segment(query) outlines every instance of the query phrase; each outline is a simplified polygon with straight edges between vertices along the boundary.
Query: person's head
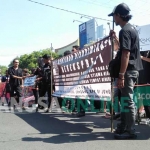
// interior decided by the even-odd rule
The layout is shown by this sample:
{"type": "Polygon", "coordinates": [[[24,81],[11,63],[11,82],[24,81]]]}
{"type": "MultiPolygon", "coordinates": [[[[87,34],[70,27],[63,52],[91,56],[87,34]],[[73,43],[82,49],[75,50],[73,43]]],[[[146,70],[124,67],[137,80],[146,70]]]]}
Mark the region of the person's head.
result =
{"type": "Polygon", "coordinates": [[[32,74],[34,74],[36,70],[36,68],[32,68],[31,71],[32,74]]]}
{"type": "Polygon", "coordinates": [[[64,57],[63,56],[63,55],[59,55],[58,58],[64,57]]]}
{"type": "Polygon", "coordinates": [[[64,56],[70,55],[72,53],[68,50],[64,52],[64,56]]]}
{"type": "Polygon", "coordinates": [[[122,26],[124,23],[129,21],[132,17],[132,15],[130,15],[130,11],[131,11],[127,4],[123,3],[122,3],[118,5],[114,8],[114,9],[112,13],[107,16],[113,16],[114,22],[117,24],[115,25],[119,25],[122,26]]]}
{"type": "Polygon", "coordinates": [[[42,58],[43,58],[43,62],[46,64],[50,63],[51,57],[49,55],[45,54],[42,58]]]}
{"type": "Polygon", "coordinates": [[[14,59],[13,61],[13,65],[14,67],[18,67],[19,65],[19,60],[18,59],[14,59]]]}
{"type": "Polygon", "coordinates": [[[26,76],[29,72],[29,70],[25,68],[24,70],[23,68],[23,74],[26,76]]]}
{"type": "Polygon", "coordinates": [[[8,75],[8,70],[7,71],[6,69],[5,74],[8,75]]]}
{"type": "Polygon", "coordinates": [[[72,47],[72,53],[78,52],[80,49],[81,48],[77,45],[76,45],[72,47]]]}

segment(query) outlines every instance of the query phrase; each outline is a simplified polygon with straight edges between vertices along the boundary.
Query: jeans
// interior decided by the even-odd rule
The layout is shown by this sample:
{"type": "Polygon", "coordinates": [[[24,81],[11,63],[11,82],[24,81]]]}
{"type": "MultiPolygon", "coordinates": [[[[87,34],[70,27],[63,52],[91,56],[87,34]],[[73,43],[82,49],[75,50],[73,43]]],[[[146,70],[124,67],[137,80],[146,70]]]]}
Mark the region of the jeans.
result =
{"type": "Polygon", "coordinates": [[[135,126],[135,114],[136,116],[135,109],[135,104],[133,98],[134,90],[134,86],[136,82],[139,75],[138,71],[134,70],[129,70],[131,71],[126,71],[124,78],[125,78],[124,83],[124,88],[121,89],[121,110],[122,108],[121,113],[121,125],[123,125],[126,129],[127,131],[132,132],[133,130],[134,124],[135,126]]]}

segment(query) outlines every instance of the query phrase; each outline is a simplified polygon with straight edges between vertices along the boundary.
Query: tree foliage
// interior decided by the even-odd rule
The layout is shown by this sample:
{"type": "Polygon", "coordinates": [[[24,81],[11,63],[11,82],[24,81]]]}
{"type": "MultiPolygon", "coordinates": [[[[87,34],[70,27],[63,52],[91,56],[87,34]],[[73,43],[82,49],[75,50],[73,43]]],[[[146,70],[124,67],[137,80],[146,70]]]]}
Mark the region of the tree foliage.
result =
{"type": "Polygon", "coordinates": [[[4,75],[5,75],[5,72],[8,68],[5,66],[1,66],[0,64],[1,74],[4,75]]]}
{"type": "MultiPolygon", "coordinates": [[[[38,66],[37,61],[39,57],[41,57],[46,54],[51,56],[51,54],[52,54],[52,56],[54,59],[59,57],[58,56],[57,54],[53,52],[51,53],[51,52],[51,50],[49,48],[47,49],[42,50],[38,51],[33,51],[32,53],[28,54],[21,55],[21,56],[17,58],[20,62],[19,66],[21,66],[19,67],[23,69],[25,68],[29,69],[36,68],[38,66]]],[[[9,67],[13,65],[12,64],[13,60],[12,60],[9,65],[9,67]]],[[[16,59],[15,57],[14,59],[16,59]]]]}

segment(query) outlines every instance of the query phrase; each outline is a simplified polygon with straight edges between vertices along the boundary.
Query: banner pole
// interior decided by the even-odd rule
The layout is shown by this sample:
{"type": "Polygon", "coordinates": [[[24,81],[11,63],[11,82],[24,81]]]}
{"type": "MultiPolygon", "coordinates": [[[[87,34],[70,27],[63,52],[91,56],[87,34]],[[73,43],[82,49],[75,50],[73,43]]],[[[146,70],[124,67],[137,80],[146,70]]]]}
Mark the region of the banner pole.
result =
{"type": "Polygon", "coordinates": [[[52,42],[51,45],[51,107],[50,105],[52,111],[52,101],[53,87],[53,69],[52,56],[52,51],[53,47],[52,46],[52,42]]]}
{"type": "MultiPolygon", "coordinates": [[[[114,96],[114,87],[113,89],[114,83],[114,78],[111,78],[111,132],[113,132],[113,110],[114,96]]],[[[111,42],[111,47],[112,45],[111,52],[111,60],[112,60],[114,56],[113,57],[114,53],[114,40],[112,35],[111,42]]],[[[112,30],[114,30],[114,21],[113,19],[112,30]]]]}

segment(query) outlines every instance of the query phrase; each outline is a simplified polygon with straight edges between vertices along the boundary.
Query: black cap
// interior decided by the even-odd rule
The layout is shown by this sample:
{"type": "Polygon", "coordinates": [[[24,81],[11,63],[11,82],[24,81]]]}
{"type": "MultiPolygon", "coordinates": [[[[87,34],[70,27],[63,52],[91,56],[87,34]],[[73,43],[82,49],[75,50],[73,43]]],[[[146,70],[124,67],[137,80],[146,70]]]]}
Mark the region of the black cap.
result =
{"type": "Polygon", "coordinates": [[[128,15],[129,15],[130,11],[131,11],[127,4],[123,3],[122,3],[118,5],[114,8],[114,9],[112,13],[107,16],[113,16],[115,14],[121,14],[119,15],[124,17],[128,15]]]}
{"type": "Polygon", "coordinates": [[[50,59],[51,57],[49,55],[45,54],[42,58],[46,59],[50,59]]]}

